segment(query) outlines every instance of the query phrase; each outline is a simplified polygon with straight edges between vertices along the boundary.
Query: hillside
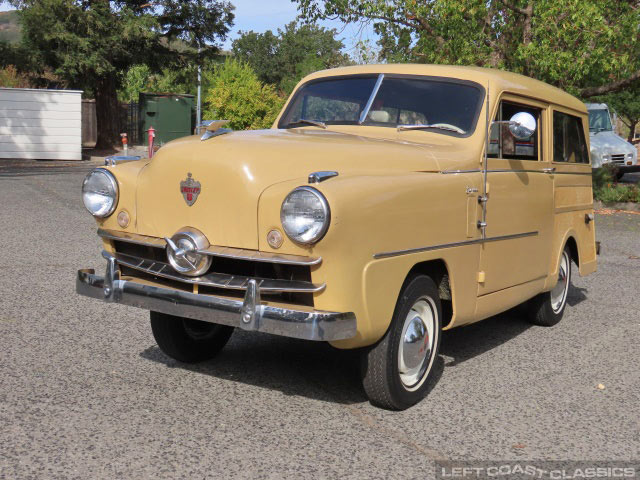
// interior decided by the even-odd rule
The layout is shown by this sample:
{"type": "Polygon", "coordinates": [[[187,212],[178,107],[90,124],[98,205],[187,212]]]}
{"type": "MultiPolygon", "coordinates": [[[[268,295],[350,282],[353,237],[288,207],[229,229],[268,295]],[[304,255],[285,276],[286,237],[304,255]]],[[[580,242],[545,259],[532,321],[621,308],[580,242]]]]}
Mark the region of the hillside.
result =
{"type": "Polygon", "coordinates": [[[0,42],[17,43],[20,39],[21,31],[18,19],[17,11],[13,10],[14,11],[0,12],[0,42]]]}

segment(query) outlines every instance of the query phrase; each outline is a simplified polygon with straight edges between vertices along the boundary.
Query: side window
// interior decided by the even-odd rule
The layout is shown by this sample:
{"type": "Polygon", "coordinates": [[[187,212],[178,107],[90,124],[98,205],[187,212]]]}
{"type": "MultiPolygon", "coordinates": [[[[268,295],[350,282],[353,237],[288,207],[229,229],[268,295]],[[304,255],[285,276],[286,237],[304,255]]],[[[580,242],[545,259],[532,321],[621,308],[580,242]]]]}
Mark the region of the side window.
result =
{"type": "Polygon", "coordinates": [[[553,144],[554,162],[583,163],[589,163],[589,159],[583,127],[582,120],[578,117],[555,111],[553,117],[553,144]]]}
{"type": "Polygon", "coordinates": [[[507,124],[496,124],[491,127],[488,152],[490,158],[518,159],[539,161],[541,123],[541,109],[522,105],[510,102],[501,102],[495,121],[507,121],[515,114],[519,112],[527,112],[534,116],[537,125],[535,133],[528,139],[524,140],[516,139],[511,133],[507,124]]]}

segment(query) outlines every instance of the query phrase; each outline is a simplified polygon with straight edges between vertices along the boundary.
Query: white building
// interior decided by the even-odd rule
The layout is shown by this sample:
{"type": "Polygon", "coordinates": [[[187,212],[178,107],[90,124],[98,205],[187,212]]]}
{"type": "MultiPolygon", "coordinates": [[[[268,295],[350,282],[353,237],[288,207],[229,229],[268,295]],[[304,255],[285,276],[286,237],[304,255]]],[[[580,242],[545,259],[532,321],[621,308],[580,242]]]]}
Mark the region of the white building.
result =
{"type": "Polygon", "coordinates": [[[0,88],[0,158],[64,160],[81,160],[81,91],[63,90],[0,88]]]}

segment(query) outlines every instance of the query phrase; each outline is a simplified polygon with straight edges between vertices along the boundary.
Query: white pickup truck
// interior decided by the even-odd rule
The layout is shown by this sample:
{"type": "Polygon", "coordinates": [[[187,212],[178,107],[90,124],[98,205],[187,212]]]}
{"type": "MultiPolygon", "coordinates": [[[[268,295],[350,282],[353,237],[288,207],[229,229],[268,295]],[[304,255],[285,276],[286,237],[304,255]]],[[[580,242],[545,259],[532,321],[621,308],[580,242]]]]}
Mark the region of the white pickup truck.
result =
{"type": "Polygon", "coordinates": [[[640,171],[640,165],[638,165],[638,153],[636,147],[614,133],[611,120],[611,116],[607,104],[601,103],[598,104],[588,103],[586,105],[589,117],[590,143],[590,149],[592,165],[593,168],[598,168],[606,164],[615,164],[618,168],[617,176],[619,180],[626,173],[640,171]]]}

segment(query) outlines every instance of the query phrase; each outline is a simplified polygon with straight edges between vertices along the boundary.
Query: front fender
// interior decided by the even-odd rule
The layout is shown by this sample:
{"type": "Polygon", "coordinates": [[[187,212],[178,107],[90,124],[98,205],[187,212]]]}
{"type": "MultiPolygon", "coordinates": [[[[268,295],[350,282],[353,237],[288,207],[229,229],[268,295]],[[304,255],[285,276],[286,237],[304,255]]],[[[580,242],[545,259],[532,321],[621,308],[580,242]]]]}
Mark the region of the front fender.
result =
{"type": "MultiPolygon", "coordinates": [[[[481,175],[445,175],[438,173],[409,172],[401,174],[339,176],[312,186],[325,194],[331,209],[332,221],[325,237],[316,245],[309,247],[297,245],[287,238],[279,250],[271,249],[266,242],[267,233],[274,228],[281,229],[279,214],[282,201],[292,189],[306,183],[304,179],[279,183],[266,189],[260,198],[258,218],[260,250],[322,257],[322,263],[312,269],[312,281],[327,284],[326,289],[314,296],[314,304],[317,309],[341,311],[354,311],[358,320],[358,334],[353,340],[337,342],[337,346],[348,348],[374,343],[384,334],[390,321],[402,283],[412,266],[425,259],[442,258],[453,255],[477,262],[477,247],[470,256],[460,256],[460,249],[437,250],[415,255],[402,255],[383,261],[374,260],[374,254],[452,243],[476,234],[477,190],[470,194],[480,184],[481,175]]],[[[473,283],[464,291],[475,299],[475,276],[469,275],[473,283]]]]}

